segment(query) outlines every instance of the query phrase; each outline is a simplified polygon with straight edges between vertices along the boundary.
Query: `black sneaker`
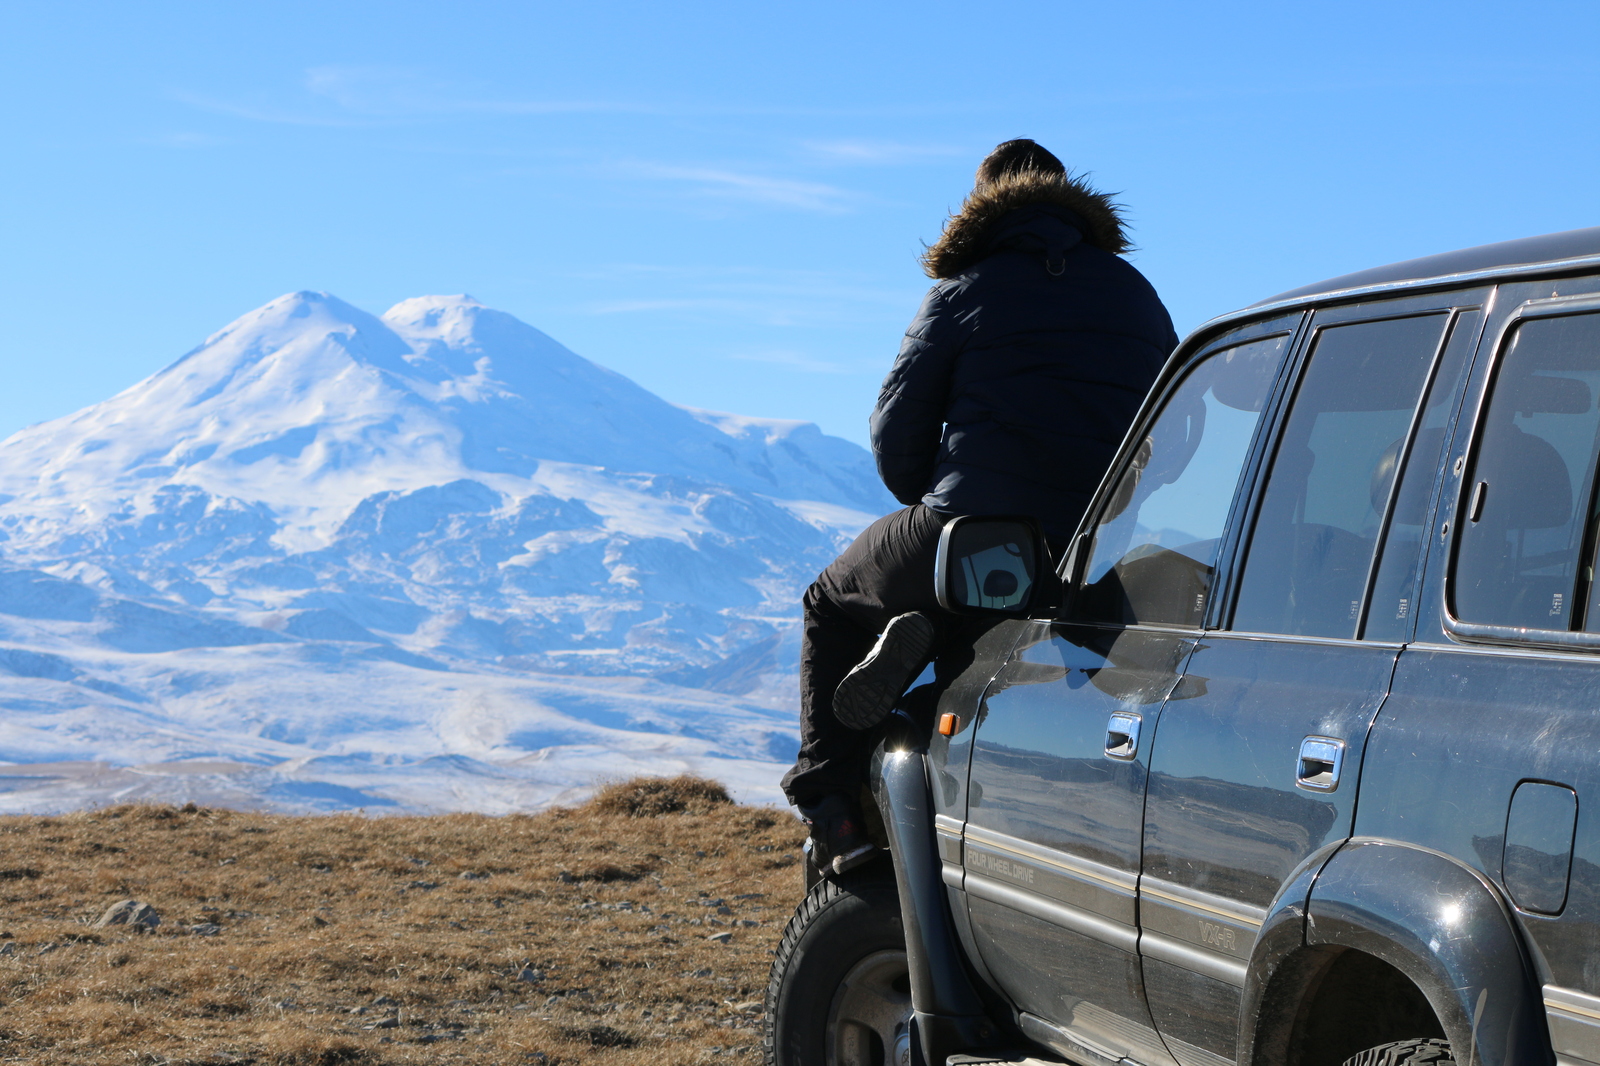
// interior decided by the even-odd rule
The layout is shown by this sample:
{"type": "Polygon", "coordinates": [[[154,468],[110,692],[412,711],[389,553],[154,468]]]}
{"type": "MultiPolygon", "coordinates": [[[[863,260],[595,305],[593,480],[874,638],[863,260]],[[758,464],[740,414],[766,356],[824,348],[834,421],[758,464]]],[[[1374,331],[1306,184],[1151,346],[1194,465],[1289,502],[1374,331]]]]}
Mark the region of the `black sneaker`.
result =
{"type": "Polygon", "coordinates": [[[835,717],[847,727],[858,730],[870,729],[882,722],[909,684],[926,664],[935,636],[933,621],[924,613],[910,612],[893,618],[866,658],[849,672],[836,689],[832,704],[835,717]]]}
{"type": "Polygon", "coordinates": [[[813,803],[798,805],[802,817],[809,829],[812,856],[821,870],[839,875],[866,862],[875,855],[877,848],[867,836],[865,826],[855,803],[842,793],[829,793],[813,803]]]}

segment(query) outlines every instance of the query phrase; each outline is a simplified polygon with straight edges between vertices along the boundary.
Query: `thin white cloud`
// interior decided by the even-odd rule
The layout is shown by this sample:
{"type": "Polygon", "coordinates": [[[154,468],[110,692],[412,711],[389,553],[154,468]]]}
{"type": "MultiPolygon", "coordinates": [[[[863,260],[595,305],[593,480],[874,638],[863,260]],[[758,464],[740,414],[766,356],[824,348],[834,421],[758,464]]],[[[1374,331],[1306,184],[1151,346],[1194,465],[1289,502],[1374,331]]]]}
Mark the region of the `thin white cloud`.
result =
{"type": "Polygon", "coordinates": [[[767,350],[758,352],[732,353],[731,358],[742,361],[765,363],[807,373],[847,375],[863,373],[862,369],[811,357],[799,352],[788,350],[767,350]]]}
{"type": "Polygon", "coordinates": [[[724,299],[708,298],[654,298],[650,299],[624,299],[592,302],[584,305],[584,310],[594,314],[623,314],[689,310],[694,311],[721,311],[744,310],[746,306],[739,302],[724,299]]]}
{"type": "Polygon", "coordinates": [[[599,280],[658,279],[747,291],[800,293],[861,300],[885,299],[898,302],[904,299],[905,293],[899,289],[874,288],[870,282],[876,276],[845,271],[830,271],[749,265],[670,264],[621,261],[582,271],[574,276],[599,280]]]}
{"type": "MultiPolygon", "coordinates": [[[[170,98],[209,112],[260,123],[313,127],[378,126],[462,116],[528,116],[570,114],[602,114],[668,116],[769,116],[855,118],[900,118],[951,113],[948,105],[922,103],[912,107],[832,108],[775,105],[747,101],[736,104],[681,99],[673,101],[651,100],[541,99],[502,95],[486,85],[441,78],[420,67],[330,64],[305,69],[295,99],[241,101],[188,91],[170,92],[170,98]]],[[[839,152],[872,153],[866,142],[822,142],[824,156],[832,145],[839,152]]],[[[955,110],[971,110],[964,104],[955,110]]]]}
{"type": "Polygon", "coordinates": [[[186,92],[172,92],[169,97],[178,102],[206,112],[258,123],[308,127],[335,128],[349,128],[379,124],[373,118],[357,119],[340,115],[312,114],[302,110],[285,109],[277,106],[242,103],[186,92]]]}
{"type": "Polygon", "coordinates": [[[774,327],[805,325],[838,318],[837,309],[819,308],[814,302],[794,294],[780,294],[770,298],[709,295],[701,296],[626,298],[590,302],[579,308],[583,312],[596,315],[664,314],[700,320],[738,320],[755,322],[774,327]]]}
{"type": "Polygon", "coordinates": [[[831,162],[877,165],[892,165],[918,162],[926,159],[945,158],[962,154],[963,149],[941,145],[913,145],[890,141],[867,139],[843,139],[805,142],[802,146],[807,153],[831,162]]]}
{"type": "Polygon", "coordinates": [[[666,315],[690,320],[727,322],[731,320],[753,322],[772,327],[805,326],[856,318],[838,306],[823,305],[795,294],[780,294],[767,298],[712,295],[701,296],[622,298],[589,302],[578,308],[581,312],[594,315],[666,315]]]}
{"type": "Polygon", "coordinates": [[[877,279],[817,271],[747,267],[663,266],[635,263],[622,263],[578,275],[598,290],[613,292],[612,298],[585,303],[576,310],[591,315],[653,315],[690,320],[738,320],[782,327],[852,324],[898,325],[907,308],[914,307],[920,293],[916,285],[888,288],[874,283],[877,279]]]}
{"type": "Polygon", "coordinates": [[[142,138],[143,143],[166,147],[188,149],[214,147],[232,143],[230,139],[191,131],[175,131],[142,138]]]}
{"type": "Polygon", "coordinates": [[[467,115],[536,115],[609,112],[643,114],[661,112],[659,106],[587,100],[494,99],[477,96],[458,85],[410,68],[326,65],[307,69],[301,81],[298,101],[264,103],[220,98],[205,94],[180,91],[169,94],[177,101],[205,111],[259,123],[313,127],[351,127],[393,125],[412,121],[467,115]]]}
{"type": "Polygon", "coordinates": [[[394,117],[469,114],[529,115],[618,111],[638,112],[656,109],[611,102],[572,100],[505,100],[482,98],[462,91],[461,87],[411,68],[327,65],[308,69],[303,83],[308,92],[355,113],[394,117]]]}
{"type": "Polygon", "coordinates": [[[766,176],[718,168],[639,163],[622,168],[640,177],[688,183],[697,187],[702,194],[829,214],[846,213],[859,198],[858,194],[827,184],[766,176]]]}

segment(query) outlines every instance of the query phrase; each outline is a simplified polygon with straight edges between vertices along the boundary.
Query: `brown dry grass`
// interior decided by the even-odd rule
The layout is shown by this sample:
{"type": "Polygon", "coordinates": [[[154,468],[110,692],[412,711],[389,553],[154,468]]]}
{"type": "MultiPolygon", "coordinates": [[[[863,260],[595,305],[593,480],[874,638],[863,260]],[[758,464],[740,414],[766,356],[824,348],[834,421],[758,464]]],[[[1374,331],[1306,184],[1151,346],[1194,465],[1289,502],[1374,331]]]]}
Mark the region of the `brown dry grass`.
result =
{"type": "Polygon", "coordinates": [[[235,1064],[536,1063],[545,1066],[632,1066],[753,1061],[769,955],[800,893],[798,822],[782,810],[731,806],[718,786],[692,779],[615,784],[586,806],[525,816],[295,817],[187,807],[125,806],[54,817],[0,817],[0,1061],[46,1064],[235,1064]],[[110,905],[128,897],[148,902],[163,916],[160,928],[149,934],[92,925],[110,905]]]}

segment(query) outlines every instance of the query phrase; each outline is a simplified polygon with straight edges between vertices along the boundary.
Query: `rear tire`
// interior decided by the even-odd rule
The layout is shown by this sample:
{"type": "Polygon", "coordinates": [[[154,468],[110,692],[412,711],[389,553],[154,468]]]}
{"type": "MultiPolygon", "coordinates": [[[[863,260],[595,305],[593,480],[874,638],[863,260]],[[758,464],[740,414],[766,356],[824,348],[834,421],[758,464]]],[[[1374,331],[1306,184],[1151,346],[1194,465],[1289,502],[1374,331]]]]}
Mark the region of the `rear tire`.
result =
{"type": "Polygon", "coordinates": [[[763,1050],[765,1066],[894,1066],[905,1049],[911,1006],[903,927],[892,868],[882,860],[840,877],[824,879],[814,886],[788,923],[771,969],[763,1028],[763,1050]]]}
{"type": "Polygon", "coordinates": [[[1449,1042],[1439,1039],[1413,1039],[1384,1044],[1365,1050],[1345,1060],[1343,1066],[1457,1066],[1449,1042]]]}

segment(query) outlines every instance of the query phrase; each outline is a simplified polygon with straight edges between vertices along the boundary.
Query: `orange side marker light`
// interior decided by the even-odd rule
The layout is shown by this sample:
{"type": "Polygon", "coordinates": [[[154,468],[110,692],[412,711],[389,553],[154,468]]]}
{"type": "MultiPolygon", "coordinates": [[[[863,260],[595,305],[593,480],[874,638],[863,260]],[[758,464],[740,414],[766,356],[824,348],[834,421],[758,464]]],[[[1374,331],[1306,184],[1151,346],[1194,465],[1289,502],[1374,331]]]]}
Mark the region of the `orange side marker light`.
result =
{"type": "Polygon", "coordinates": [[[951,713],[946,713],[941,716],[938,727],[938,732],[942,735],[947,737],[955,735],[961,729],[961,720],[958,715],[951,713]]]}

